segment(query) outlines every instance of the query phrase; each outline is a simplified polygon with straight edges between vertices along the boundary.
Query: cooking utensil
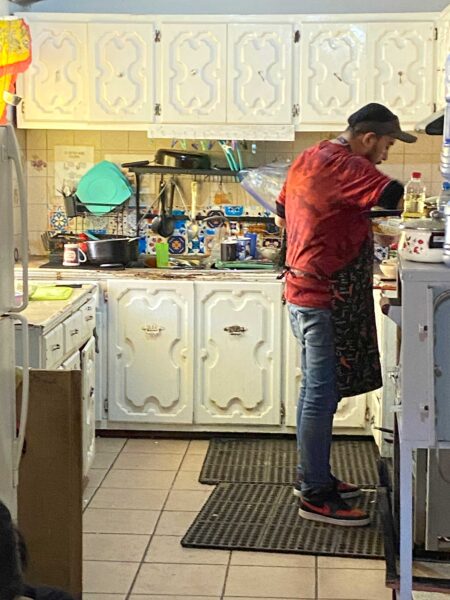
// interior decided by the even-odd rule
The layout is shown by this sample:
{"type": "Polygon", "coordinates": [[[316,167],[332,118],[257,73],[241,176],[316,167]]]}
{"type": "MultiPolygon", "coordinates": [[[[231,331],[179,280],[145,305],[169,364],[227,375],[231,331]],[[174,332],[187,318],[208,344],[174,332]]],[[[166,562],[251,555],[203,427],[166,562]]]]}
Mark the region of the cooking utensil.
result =
{"type": "Polygon", "coordinates": [[[402,209],[372,209],[372,210],[364,212],[365,216],[370,219],[382,217],[400,217],[402,214],[402,209]]]}
{"type": "Polygon", "coordinates": [[[187,234],[190,241],[196,238],[199,230],[199,226],[196,220],[197,205],[198,183],[195,181],[191,181],[191,220],[187,227],[187,234]]]}
{"type": "Polygon", "coordinates": [[[87,253],[89,262],[96,265],[111,264],[120,264],[125,265],[138,259],[138,245],[139,237],[129,238],[124,236],[120,236],[103,234],[99,234],[99,240],[95,241],[91,240],[87,242],[87,253]]]}
{"type": "Polygon", "coordinates": [[[405,259],[417,262],[423,262],[436,263],[443,262],[443,251],[445,231],[445,226],[443,220],[433,219],[411,219],[402,223],[400,226],[402,230],[399,243],[398,250],[399,255],[405,259]]]}
{"type": "MultiPolygon", "coordinates": [[[[159,228],[159,234],[163,237],[169,238],[173,234],[175,226],[175,220],[173,217],[173,206],[175,189],[175,185],[172,179],[170,179],[168,186],[169,187],[168,194],[169,199],[167,203],[167,196],[165,192],[161,198],[162,202],[161,222],[159,228]]],[[[166,188],[167,191],[167,185],[166,188]]]]}
{"type": "Polygon", "coordinates": [[[210,158],[207,154],[166,149],[158,149],[155,155],[155,161],[157,165],[177,168],[190,169],[211,169],[211,165],[210,158]]]}

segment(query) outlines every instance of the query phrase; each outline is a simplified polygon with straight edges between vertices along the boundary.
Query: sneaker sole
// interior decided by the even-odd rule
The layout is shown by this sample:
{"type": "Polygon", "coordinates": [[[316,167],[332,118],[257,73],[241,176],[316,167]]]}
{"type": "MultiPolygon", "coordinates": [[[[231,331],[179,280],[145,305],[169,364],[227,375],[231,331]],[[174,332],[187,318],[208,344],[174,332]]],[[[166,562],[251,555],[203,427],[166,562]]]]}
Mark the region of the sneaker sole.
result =
{"type": "Polygon", "coordinates": [[[370,517],[362,519],[345,519],[335,518],[306,511],[300,508],[298,512],[301,517],[308,520],[341,526],[348,527],[354,527],[365,526],[370,523],[370,517]]]}
{"type": "MultiPolygon", "coordinates": [[[[340,493],[338,494],[340,495],[342,499],[349,499],[356,498],[360,496],[361,496],[362,492],[359,488],[358,490],[348,492],[340,493]]],[[[301,492],[295,488],[293,488],[293,495],[299,498],[301,498],[301,492]]]]}

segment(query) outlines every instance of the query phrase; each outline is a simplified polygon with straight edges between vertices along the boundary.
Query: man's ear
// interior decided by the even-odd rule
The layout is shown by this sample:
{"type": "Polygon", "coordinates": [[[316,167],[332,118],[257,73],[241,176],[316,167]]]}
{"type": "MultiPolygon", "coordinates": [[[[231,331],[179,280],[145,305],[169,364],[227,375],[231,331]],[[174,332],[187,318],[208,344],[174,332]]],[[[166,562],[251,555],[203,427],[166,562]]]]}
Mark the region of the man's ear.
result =
{"type": "Polygon", "coordinates": [[[363,144],[364,147],[372,147],[375,142],[376,142],[377,138],[377,134],[373,132],[367,132],[362,135],[361,140],[363,144]]]}

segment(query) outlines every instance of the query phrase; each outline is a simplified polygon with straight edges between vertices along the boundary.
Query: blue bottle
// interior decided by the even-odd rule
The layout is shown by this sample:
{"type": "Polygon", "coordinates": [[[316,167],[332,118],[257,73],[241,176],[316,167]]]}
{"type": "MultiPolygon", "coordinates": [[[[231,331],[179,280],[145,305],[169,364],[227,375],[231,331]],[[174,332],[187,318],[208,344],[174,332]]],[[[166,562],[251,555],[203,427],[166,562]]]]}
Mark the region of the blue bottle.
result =
{"type": "Polygon", "coordinates": [[[442,176],[447,180],[450,180],[450,54],[449,54],[446,61],[445,70],[445,98],[444,127],[443,141],[441,153],[441,161],[440,168],[442,176]]]}

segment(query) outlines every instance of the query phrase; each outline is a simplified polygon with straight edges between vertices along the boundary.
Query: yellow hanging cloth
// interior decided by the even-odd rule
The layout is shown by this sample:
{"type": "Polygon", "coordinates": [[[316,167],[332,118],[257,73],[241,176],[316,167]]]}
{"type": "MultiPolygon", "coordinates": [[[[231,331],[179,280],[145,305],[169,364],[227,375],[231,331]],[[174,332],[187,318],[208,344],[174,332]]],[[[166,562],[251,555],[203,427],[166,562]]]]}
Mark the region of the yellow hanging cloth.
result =
{"type": "Polygon", "coordinates": [[[6,123],[6,103],[4,97],[4,91],[12,93],[15,91],[15,85],[18,73],[24,72],[28,67],[31,62],[31,40],[30,31],[28,26],[23,19],[14,17],[8,17],[0,19],[0,124],[6,123]]]}

